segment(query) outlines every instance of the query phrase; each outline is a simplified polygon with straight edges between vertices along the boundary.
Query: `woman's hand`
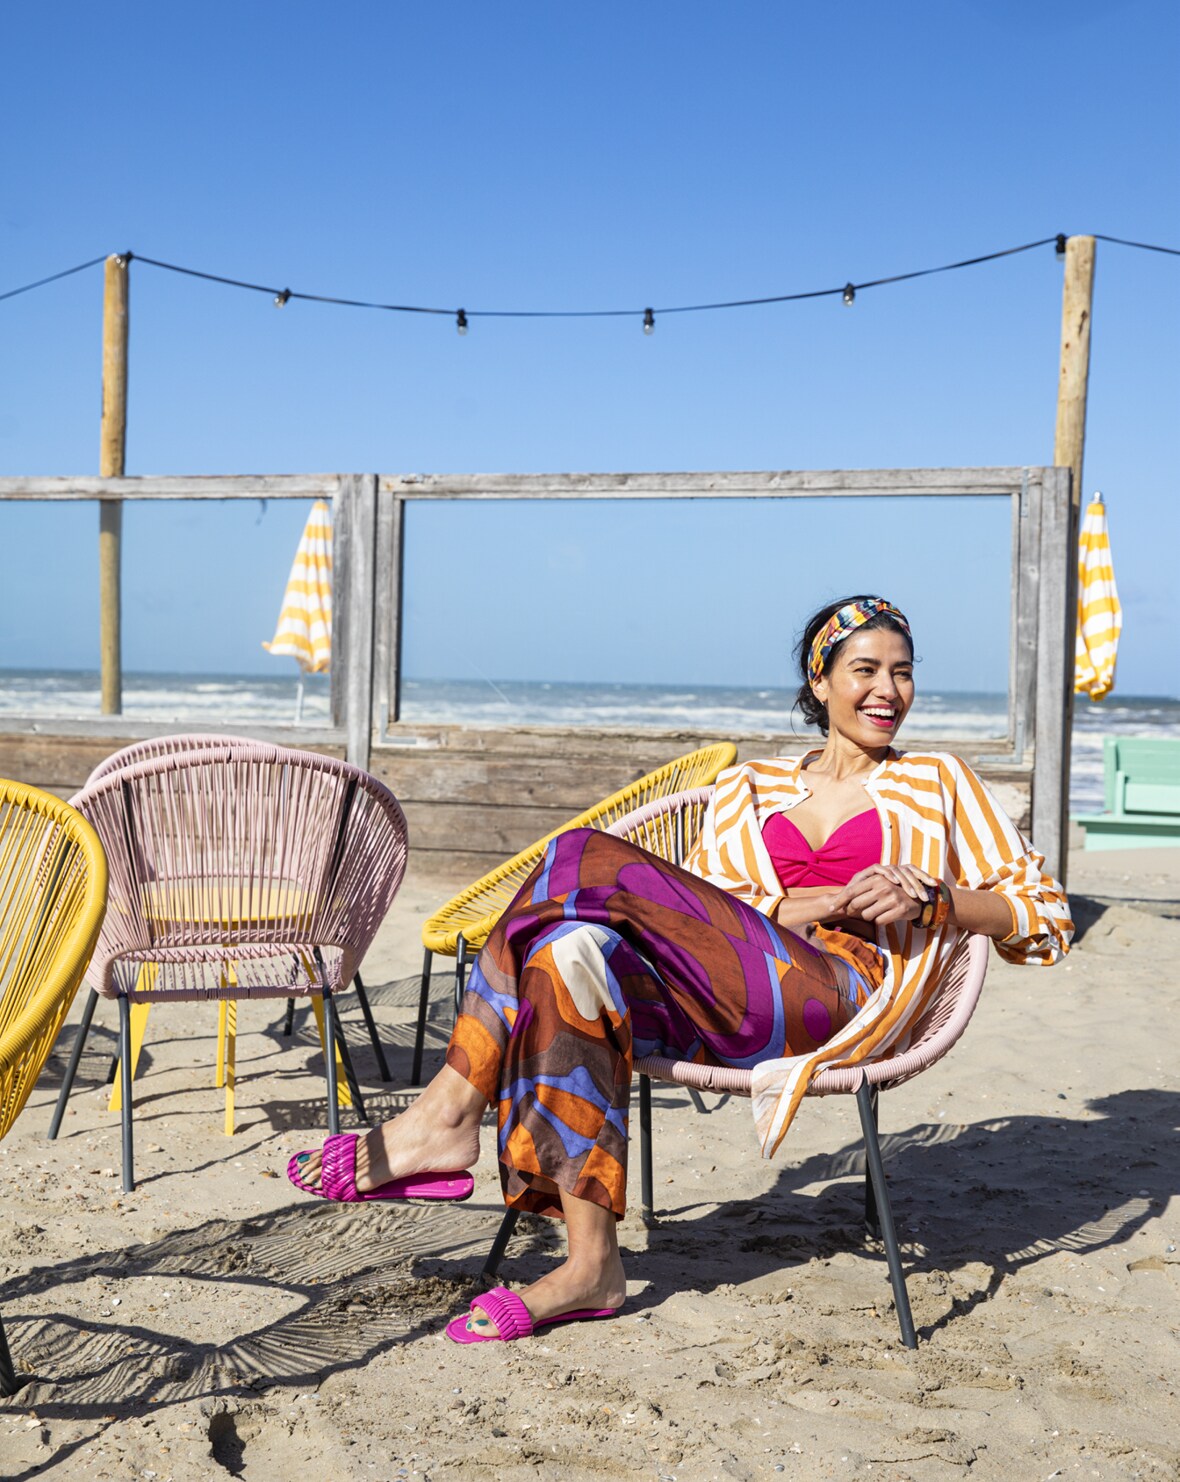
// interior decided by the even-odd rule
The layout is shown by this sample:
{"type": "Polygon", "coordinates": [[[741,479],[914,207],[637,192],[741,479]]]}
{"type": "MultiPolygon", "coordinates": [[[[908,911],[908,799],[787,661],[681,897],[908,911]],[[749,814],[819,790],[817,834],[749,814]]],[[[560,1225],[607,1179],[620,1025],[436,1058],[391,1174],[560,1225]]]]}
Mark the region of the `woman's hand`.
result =
{"type": "Polygon", "coordinates": [[[930,899],[930,890],[938,885],[928,875],[912,866],[875,864],[856,874],[836,899],[833,914],[869,922],[876,926],[885,926],[901,920],[916,919],[930,899]]]}

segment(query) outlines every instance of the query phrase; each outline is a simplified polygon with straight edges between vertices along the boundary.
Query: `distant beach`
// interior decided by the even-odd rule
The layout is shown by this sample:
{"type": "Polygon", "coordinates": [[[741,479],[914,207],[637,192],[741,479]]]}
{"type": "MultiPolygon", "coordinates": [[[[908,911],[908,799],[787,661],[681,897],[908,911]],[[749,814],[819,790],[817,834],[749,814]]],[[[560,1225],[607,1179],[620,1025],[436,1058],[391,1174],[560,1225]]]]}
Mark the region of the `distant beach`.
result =
{"type": "MultiPolygon", "coordinates": [[[[792,692],[778,688],[493,680],[405,679],[401,717],[408,722],[491,727],[509,725],[589,726],[610,729],[688,729],[723,737],[759,732],[791,732],[792,692]]],[[[143,673],[124,676],[124,713],[147,722],[173,721],[191,729],[286,725],[294,721],[297,678],[294,674],[245,676],[143,673]]],[[[1071,811],[1092,811],[1102,806],[1102,739],[1103,735],[1180,736],[1180,698],[1113,695],[1101,704],[1078,700],[1075,707],[1070,798],[1071,811]]],[[[98,672],[0,669],[0,726],[5,717],[76,721],[97,717],[99,708],[98,672]]],[[[929,736],[979,741],[1005,736],[1008,699],[1002,693],[920,692],[903,734],[912,745],[929,736]]],[[[307,676],[301,726],[309,729],[328,723],[329,676],[307,676]]]]}

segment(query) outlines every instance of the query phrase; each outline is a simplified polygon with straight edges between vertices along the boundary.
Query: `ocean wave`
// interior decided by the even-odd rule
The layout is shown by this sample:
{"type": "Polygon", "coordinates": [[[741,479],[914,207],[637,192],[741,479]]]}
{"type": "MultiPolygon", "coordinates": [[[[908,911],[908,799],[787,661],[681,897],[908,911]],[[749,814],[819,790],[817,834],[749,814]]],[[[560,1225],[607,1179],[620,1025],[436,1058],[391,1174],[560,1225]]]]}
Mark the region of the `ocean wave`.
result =
{"type": "MultiPolygon", "coordinates": [[[[404,683],[401,714],[406,723],[495,728],[506,725],[681,730],[724,736],[758,733],[787,734],[803,732],[791,690],[756,687],[651,685],[416,679],[404,683]]],[[[295,719],[297,676],[251,676],[128,674],[124,682],[124,715],[128,718],[193,728],[290,726],[295,719]]],[[[1122,696],[1099,705],[1078,702],[1073,720],[1070,809],[1077,812],[1101,809],[1104,735],[1180,736],[1180,700],[1122,696]]],[[[100,687],[96,672],[0,670],[0,718],[75,721],[99,719],[100,687]]],[[[1007,700],[1003,694],[922,693],[906,721],[905,738],[977,741],[1003,738],[1007,731],[1007,700]]],[[[306,676],[302,712],[303,725],[324,726],[330,715],[328,675],[306,676]]]]}

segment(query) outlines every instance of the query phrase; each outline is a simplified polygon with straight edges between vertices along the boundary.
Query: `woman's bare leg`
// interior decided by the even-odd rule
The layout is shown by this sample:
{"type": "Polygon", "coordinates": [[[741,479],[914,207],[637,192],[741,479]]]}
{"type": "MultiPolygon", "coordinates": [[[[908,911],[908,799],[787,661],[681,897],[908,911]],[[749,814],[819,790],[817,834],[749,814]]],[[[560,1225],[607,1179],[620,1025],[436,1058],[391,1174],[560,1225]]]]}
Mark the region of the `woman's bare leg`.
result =
{"type": "MultiPolygon", "coordinates": [[[[480,1124],[488,1104],[483,1095],[455,1070],[445,1065],[403,1114],[371,1130],[357,1144],[356,1185],[364,1193],[393,1179],[423,1172],[453,1172],[473,1167],[478,1160],[480,1124]]],[[[321,1154],[317,1149],[301,1165],[301,1178],[315,1187],[319,1180],[321,1154]]]]}
{"type": "MultiPolygon", "coordinates": [[[[518,1293],[535,1321],[580,1309],[598,1310],[621,1307],[626,1295],[625,1276],[617,1239],[617,1219],[611,1211],[593,1203],[576,1198],[562,1191],[560,1196],[567,1229],[568,1251],[566,1260],[557,1268],[518,1293]]],[[[499,1330],[477,1304],[470,1323],[476,1331],[492,1336],[499,1330]]]]}

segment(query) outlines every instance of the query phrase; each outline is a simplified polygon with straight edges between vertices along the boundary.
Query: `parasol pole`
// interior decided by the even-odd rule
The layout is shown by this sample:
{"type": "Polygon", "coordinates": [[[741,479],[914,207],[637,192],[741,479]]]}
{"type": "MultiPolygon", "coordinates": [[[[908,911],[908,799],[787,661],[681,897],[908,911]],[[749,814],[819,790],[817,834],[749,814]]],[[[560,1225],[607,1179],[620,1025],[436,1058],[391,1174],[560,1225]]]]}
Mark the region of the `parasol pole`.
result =
{"type": "MultiPolygon", "coordinates": [[[[1061,347],[1053,464],[1071,469],[1070,561],[1067,577],[1067,611],[1077,617],[1077,547],[1081,505],[1096,246],[1094,236],[1071,236],[1066,240],[1062,314],[1061,347]]],[[[1062,842],[1067,847],[1069,824],[1068,809],[1072,727],[1074,706],[1073,676],[1073,644],[1077,641],[1072,625],[1068,642],[1062,765],[1062,842]]],[[[1058,869],[1062,885],[1066,884],[1068,848],[1063,847],[1058,869]]]]}
{"type": "MultiPolygon", "coordinates": [[[[110,255],[105,262],[103,320],[102,395],[99,474],[104,478],[122,478],[125,471],[127,409],[129,301],[129,256],[110,255]]],[[[106,498],[99,504],[99,630],[102,715],[118,715],[122,709],[121,625],[121,549],[123,501],[106,498]]]]}

